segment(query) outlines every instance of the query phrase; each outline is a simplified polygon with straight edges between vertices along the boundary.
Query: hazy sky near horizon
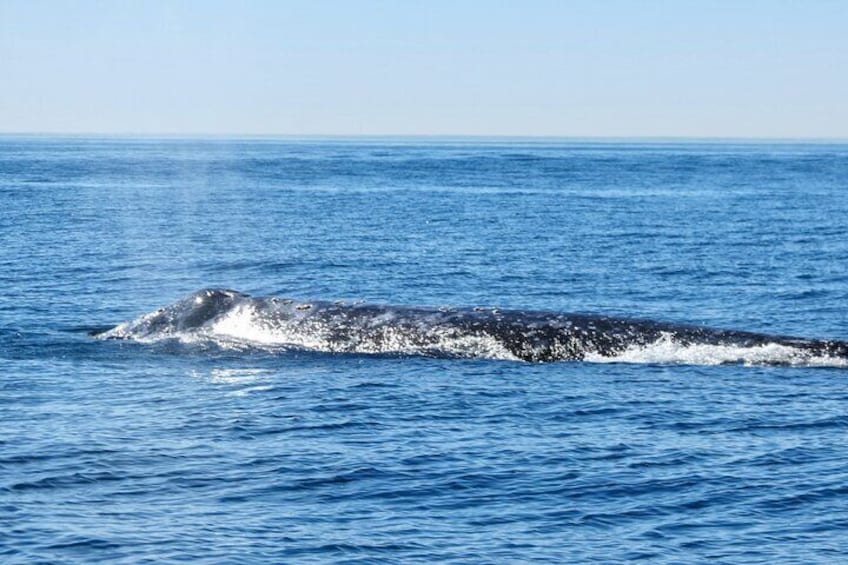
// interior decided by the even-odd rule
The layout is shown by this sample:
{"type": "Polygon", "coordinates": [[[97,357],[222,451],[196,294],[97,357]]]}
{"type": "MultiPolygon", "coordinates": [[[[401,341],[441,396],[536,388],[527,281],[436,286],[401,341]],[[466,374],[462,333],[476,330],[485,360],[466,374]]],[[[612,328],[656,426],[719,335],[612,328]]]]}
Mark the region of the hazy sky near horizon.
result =
{"type": "Polygon", "coordinates": [[[0,0],[0,132],[199,134],[642,136],[848,138],[848,0],[584,0],[523,0],[519,1],[427,0],[180,1],[0,0]]]}

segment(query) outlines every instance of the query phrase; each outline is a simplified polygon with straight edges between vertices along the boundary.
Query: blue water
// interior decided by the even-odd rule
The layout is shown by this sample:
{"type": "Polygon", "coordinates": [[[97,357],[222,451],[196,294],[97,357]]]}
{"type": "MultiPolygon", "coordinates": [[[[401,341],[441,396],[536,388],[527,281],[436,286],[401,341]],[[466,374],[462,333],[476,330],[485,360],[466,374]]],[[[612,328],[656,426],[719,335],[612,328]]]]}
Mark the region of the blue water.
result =
{"type": "Polygon", "coordinates": [[[716,361],[700,355],[610,363],[566,362],[543,364],[498,360],[178,346],[92,339],[88,332],[114,326],[206,287],[232,288],[249,294],[414,305],[488,306],[629,316],[815,338],[848,339],[848,144],[672,143],[457,140],[97,139],[0,136],[0,563],[178,562],[489,563],[608,561],[763,563],[839,562],[848,559],[848,370],[838,367],[773,367],[716,361]]]}

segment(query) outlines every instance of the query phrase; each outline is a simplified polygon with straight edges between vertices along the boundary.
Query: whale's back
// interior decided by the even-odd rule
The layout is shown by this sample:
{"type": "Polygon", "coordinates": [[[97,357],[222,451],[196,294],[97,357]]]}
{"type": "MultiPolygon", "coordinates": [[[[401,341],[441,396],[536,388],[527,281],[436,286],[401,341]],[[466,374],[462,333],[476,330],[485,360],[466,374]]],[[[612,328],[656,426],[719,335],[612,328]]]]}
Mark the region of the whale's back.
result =
{"type": "Polygon", "coordinates": [[[726,363],[848,366],[848,343],[841,341],[816,340],[628,318],[538,311],[502,310],[495,308],[438,308],[316,301],[302,301],[273,297],[256,298],[227,289],[204,289],[163,308],[105,332],[101,337],[145,341],[174,340],[277,349],[301,349],[338,353],[418,355],[521,360],[535,362],[571,360],[711,364],[726,363]]]}

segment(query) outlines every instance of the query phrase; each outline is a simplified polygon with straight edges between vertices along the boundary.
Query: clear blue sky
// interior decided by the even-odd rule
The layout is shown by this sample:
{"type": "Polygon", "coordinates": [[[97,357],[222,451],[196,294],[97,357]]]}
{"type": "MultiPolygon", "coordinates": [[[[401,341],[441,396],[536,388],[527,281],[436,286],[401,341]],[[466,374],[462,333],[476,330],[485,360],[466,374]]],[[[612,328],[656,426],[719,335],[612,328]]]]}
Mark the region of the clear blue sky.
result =
{"type": "Polygon", "coordinates": [[[511,1],[432,0],[168,1],[0,0],[0,132],[382,135],[695,136],[742,137],[848,137],[848,0],[584,0],[519,0],[511,1]]]}

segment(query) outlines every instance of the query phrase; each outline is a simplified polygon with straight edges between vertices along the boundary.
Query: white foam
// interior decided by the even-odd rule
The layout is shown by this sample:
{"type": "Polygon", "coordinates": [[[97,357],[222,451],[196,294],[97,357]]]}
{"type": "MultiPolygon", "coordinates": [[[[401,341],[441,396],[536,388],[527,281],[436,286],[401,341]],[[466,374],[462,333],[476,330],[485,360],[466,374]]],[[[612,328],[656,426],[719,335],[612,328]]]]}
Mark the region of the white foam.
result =
{"type": "Polygon", "coordinates": [[[286,337],[279,335],[279,332],[261,323],[254,308],[249,305],[240,305],[230,311],[214,323],[209,330],[212,335],[223,337],[258,345],[281,345],[286,343],[286,337]]]}
{"type": "Polygon", "coordinates": [[[606,356],[596,353],[587,354],[584,359],[588,362],[605,363],[717,365],[727,364],[760,365],[819,366],[826,367],[848,367],[848,359],[812,355],[810,352],[795,347],[774,343],[747,347],[731,345],[691,344],[682,344],[665,335],[659,341],[643,346],[632,346],[614,356],[606,356]]]}

